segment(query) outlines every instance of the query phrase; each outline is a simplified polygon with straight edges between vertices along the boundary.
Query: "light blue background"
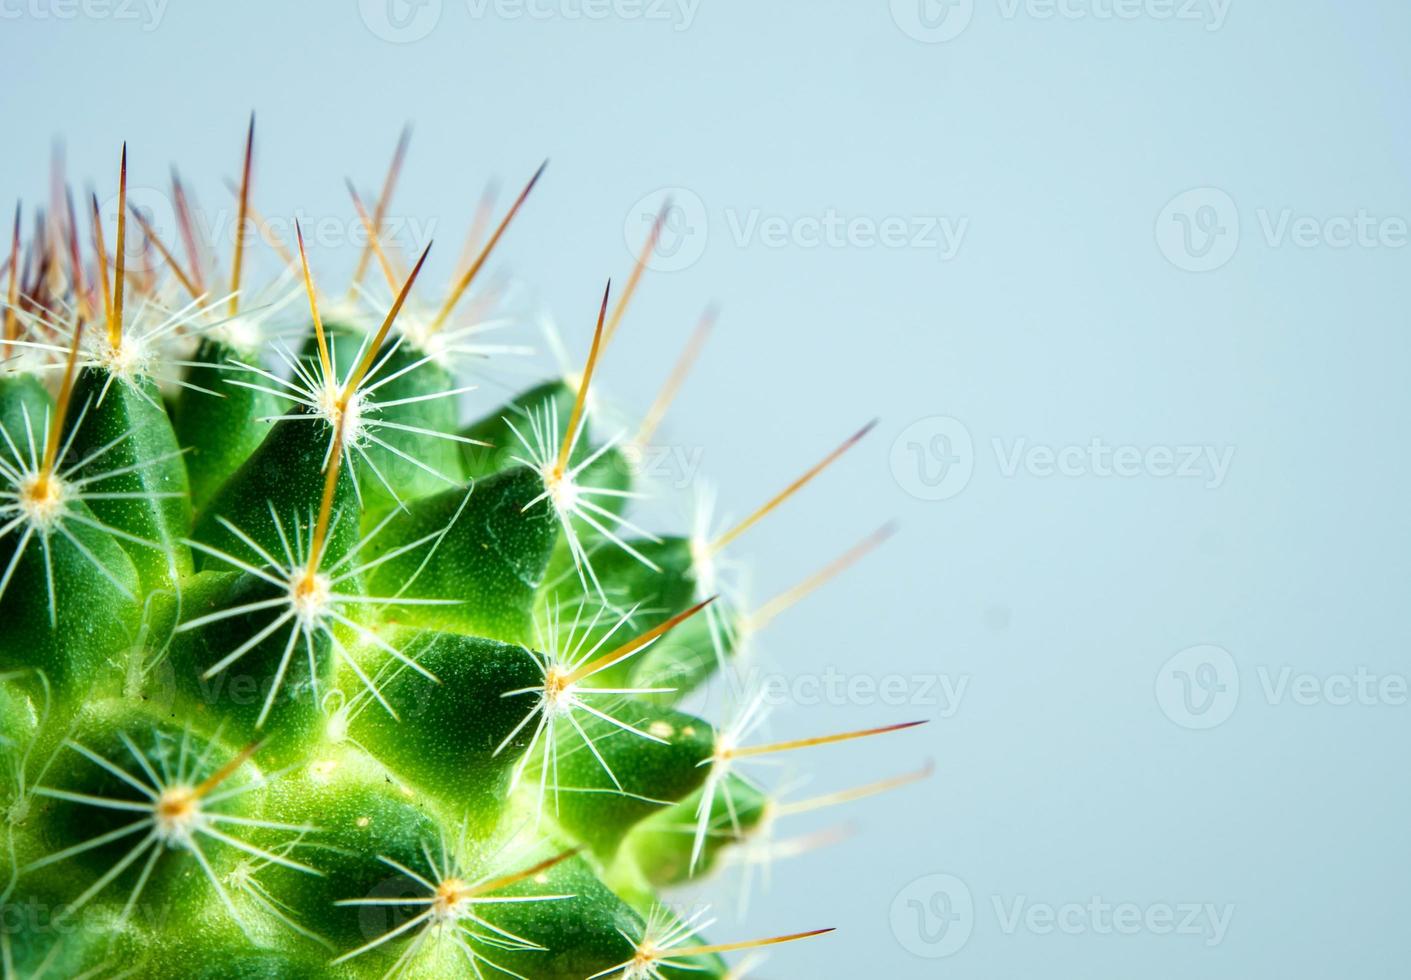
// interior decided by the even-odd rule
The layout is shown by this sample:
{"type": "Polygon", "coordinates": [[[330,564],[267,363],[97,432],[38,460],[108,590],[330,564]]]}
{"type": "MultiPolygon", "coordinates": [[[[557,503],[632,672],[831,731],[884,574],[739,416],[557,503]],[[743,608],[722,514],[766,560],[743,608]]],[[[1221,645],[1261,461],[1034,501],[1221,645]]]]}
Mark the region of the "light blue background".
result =
{"type": "MultiPolygon", "coordinates": [[[[651,274],[603,367],[603,387],[626,407],[645,408],[706,300],[722,302],[721,324],[667,425],[674,443],[698,448],[728,510],[744,513],[871,415],[883,422],[866,445],[742,542],[762,595],[791,584],[891,516],[901,522],[899,538],[759,638],[771,664],[790,671],[967,678],[966,696],[950,718],[937,705],[823,704],[779,710],[771,729],[780,738],[931,716],[928,729],[797,757],[817,793],[937,762],[929,783],[790,825],[793,834],[848,822],[854,837],[781,865],[743,923],[728,914],[713,934],[723,939],[836,924],[839,934],[774,953],[765,974],[795,977],[1405,977],[1410,897],[1406,704],[1302,705],[1265,696],[1258,672],[1406,674],[1411,538],[1406,511],[1409,248],[1275,244],[1262,232],[1258,214],[1411,216],[1407,114],[1411,7],[1395,0],[1233,0],[1224,23],[1155,19],[1160,0],[1137,5],[1138,18],[1007,16],[999,0],[979,0],[966,30],[941,44],[909,37],[884,0],[701,1],[691,22],[624,17],[539,19],[472,13],[463,0],[448,0],[425,39],[391,44],[370,30],[357,2],[170,2],[155,23],[105,17],[37,18],[30,0],[3,0],[0,55],[6,105],[0,188],[42,199],[51,135],[66,138],[70,171],[111,194],[119,141],[130,141],[134,183],[159,183],[175,160],[208,204],[223,202],[249,109],[259,111],[258,203],[267,212],[349,216],[342,177],[375,188],[402,120],[417,124],[397,211],[438,226],[437,278],[445,274],[484,180],[498,174],[512,188],[546,155],[553,162],[497,262],[536,286],[581,354],[602,278],[627,271],[624,225],[644,194],[669,185],[697,194],[705,213],[704,255],[683,271],[651,274]],[[1214,489],[1198,478],[1005,475],[991,442],[1086,446],[1096,437],[1108,445],[1233,447],[1229,475],[1214,489]],[[1218,946],[1191,935],[1005,932],[994,907],[1028,903],[1233,904],[1233,920],[1218,946]],[[772,246],[731,233],[754,210],[761,216],[940,217],[967,225],[960,249],[772,246]],[[1216,187],[1236,202],[1239,250],[1215,272],[1183,272],[1157,246],[1157,215],[1179,192],[1216,187]],[[1165,714],[1156,692],[1167,658],[1200,643],[1230,651],[1242,682],[1233,715],[1212,730],[1188,731],[1165,714]],[[973,439],[973,478],[949,500],[923,501],[891,445],[912,423],[937,416],[959,419],[973,439]],[[929,960],[902,891],[929,873],[958,876],[974,900],[973,935],[952,957],[929,960]]],[[[319,268],[341,276],[348,256],[323,249],[319,268]]],[[[1067,8],[1107,12],[1111,0],[1067,8]]]]}

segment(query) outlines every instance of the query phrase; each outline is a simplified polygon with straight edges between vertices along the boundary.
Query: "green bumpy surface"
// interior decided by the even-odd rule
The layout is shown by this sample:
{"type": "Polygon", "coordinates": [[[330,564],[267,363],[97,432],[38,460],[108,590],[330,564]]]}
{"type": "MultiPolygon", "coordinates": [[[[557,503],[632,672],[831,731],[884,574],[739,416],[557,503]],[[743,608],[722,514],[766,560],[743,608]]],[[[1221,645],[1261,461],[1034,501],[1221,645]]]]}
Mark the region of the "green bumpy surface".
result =
{"type": "MultiPolygon", "coordinates": [[[[322,497],[332,429],[325,419],[235,380],[254,377],[230,366],[253,356],[206,336],[195,345],[187,377],[200,385],[164,398],[151,379],[114,377],[95,364],[77,372],[57,471],[76,491],[49,524],[29,522],[9,485],[0,545],[0,755],[4,768],[1,947],[5,976],[203,978],[523,976],[580,980],[592,976],[723,977],[723,961],[686,952],[637,975],[628,966],[651,918],[663,917],[654,890],[690,876],[693,827],[717,732],[674,705],[718,666],[705,616],[581,683],[596,690],[546,728],[540,702],[556,656],[605,652],[664,623],[699,601],[688,544],[680,539],[634,542],[647,565],[584,525],[577,528],[600,581],[580,576],[541,470],[515,461],[515,429],[566,427],[575,392],[561,384],[538,386],[466,427],[448,400],[415,400],[450,388],[450,374],[403,343],[390,346],[380,376],[403,372],[382,391],[380,442],[356,446],[337,477],[321,570],[337,597],[302,618],[289,589],[306,560],[322,497]],[[427,427],[494,444],[490,449],[413,432],[427,427]],[[633,696],[610,693],[633,687],[671,689],[633,696]]],[[[0,458],[21,477],[43,444],[54,399],[32,374],[0,377],[0,458]]],[[[735,776],[734,813],[710,816],[753,827],[768,801],[735,776]]],[[[606,454],[583,470],[583,481],[624,490],[631,483],[606,454]]],[[[335,369],[345,373],[361,331],[338,327],[335,369]]],[[[698,865],[709,868],[732,837],[712,831],[698,865]]],[[[574,465],[591,457],[588,434],[574,446],[574,465]]]]}

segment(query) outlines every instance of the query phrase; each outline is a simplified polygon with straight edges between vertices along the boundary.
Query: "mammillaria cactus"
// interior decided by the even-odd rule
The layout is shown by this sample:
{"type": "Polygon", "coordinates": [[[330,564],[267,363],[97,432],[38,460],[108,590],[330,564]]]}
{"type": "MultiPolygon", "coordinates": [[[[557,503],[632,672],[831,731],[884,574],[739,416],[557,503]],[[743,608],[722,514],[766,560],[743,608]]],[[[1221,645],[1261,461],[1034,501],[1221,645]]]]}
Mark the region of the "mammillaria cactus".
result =
{"type": "Polygon", "coordinates": [[[682,700],[744,657],[748,633],[881,539],[878,535],[779,600],[748,613],[732,588],[721,552],[858,439],[860,432],[734,529],[663,537],[637,526],[626,507],[651,489],[626,465],[624,447],[650,440],[683,371],[678,369],[635,438],[621,440],[590,397],[595,372],[642,271],[646,249],[615,307],[610,285],[583,326],[587,366],[493,407],[462,382],[487,297],[473,316],[461,302],[542,171],[536,174],[436,307],[416,296],[429,245],[406,273],[377,237],[396,167],[371,213],[354,197],[369,237],[353,286],[376,259],[393,297],[383,304],[372,287],[330,300],[310,272],[302,235],[276,246],[286,266],[261,303],[247,297],[245,227],[261,224],[250,202],[251,121],[228,278],[197,231],[183,185],[172,186],[181,242],[167,241],[127,199],[127,151],[123,150],[112,255],[96,200],[83,221],[69,196],[23,244],[18,214],[8,263],[0,392],[0,757],[5,765],[0,951],[4,977],[725,977],[734,952],[807,938],[827,929],[759,939],[705,938],[706,912],[673,907],[663,896],[767,836],[779,816],[896,787],[912,774],[807,801],[779,802],[745,770],[756,757],[907,728],[908,723],[772,744],[758,739],[762,699],[743,696],[730,723],[717,726],[682,709],[682,700]],[[153,263],[133,269],[135,232],[153,263]]]}

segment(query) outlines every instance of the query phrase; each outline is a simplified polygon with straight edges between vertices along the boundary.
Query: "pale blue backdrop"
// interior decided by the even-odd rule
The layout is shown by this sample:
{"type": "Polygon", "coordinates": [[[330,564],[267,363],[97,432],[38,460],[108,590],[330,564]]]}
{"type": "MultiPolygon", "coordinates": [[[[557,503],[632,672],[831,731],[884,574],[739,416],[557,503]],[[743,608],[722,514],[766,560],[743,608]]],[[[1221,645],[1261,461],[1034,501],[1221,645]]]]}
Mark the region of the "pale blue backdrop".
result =
{"type": "Polygon", "coordinates": [[[862,448],[740,543],[762,597],[804,576],[890,517],[901,532],[865,563],[760,634],[761,670],[806,674],[772,718],[781,738],[928,717],[928,729],[799,756],[783,776],[812,775],[800,797],[936,764],[926,784],[779,826],[783,838],[847,826],[848,839],[780,863],[739,922],[733,875],[709,888],[723,904],[720,939],[837,925],[838,934],[774,953],[761,970],[778,977],[1402,977],[1407,976],[1409,651],[1408,421],[1411,7],[1395,0],[792,0],[499,0],[275,2],[0,0],[3,194],[43,198],[52,136],[66,139],[69,173],[111,195],[119,141],[129,140],[134,186],[157,186],[177,161],[212,211],[225,206],[247,112],[259,111],[257,201],[268,214],[328,219],[315,259],[330,278],[348,269],[346,175],[373,191],[404,119],[416,126],[395,213],[413,246],[435,234],[434,273],[445,276],[486,179],[517,185],[545,155],[553,162],[495,265],[529,283],[580,356],[604,276],[623,276],[655,191],[677,189],[661,257],[603,364],[603,389],[631,411],[645,408],[705,303],[720,301],[720,325],[664,430],[720,488],[721,507],[742,514],[872,415],[882,422],[862,448]]]}

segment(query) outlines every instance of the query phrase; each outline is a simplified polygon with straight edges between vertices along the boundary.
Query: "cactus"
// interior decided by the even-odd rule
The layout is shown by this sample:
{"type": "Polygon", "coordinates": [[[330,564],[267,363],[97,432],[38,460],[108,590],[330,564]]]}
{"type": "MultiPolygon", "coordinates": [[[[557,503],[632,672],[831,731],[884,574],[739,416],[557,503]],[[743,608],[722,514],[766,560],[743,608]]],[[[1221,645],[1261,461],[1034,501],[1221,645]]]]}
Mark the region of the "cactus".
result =
{"type": "Polygon", "coordinates": [[[245,228],[260,223],[249,197],[254,119],[247,138],[228,283],[198,231],[184,186],[172,185],[184,254],[126,204],[127,148],[122,149],[114,252],[96,205],[82,223],[69,197],[23,245],[18,211],[9,259],[0,384],[0,840],[0,966],[8,977],[727,977],[732,954],[816,936],[825,928],[760,939],[706,940],[707,912],[671,904],[669,890],[770,844],[774,822],[785,815],[897,787],[923,772],[803,801],[779,801],[747,770],[757,757],[903,729],[911,723],[770,744],[758,738],[764,700],[743,695],[732,722],[716,726],[687,710],[687,694],[737,670],[760,626],[881,540],[881,533],[778,600],[747,611],[726,552],[738,538],[862,436],[858,434],[732,530],[660,536],[638,526],[627,507],[652,489],[623,461],[653,434],[705,331],[704,324],[635,439],[621,440],[590,396],[597,368],[639,280],[659,222],[618,301],[602,292],[582,373],[538,385],[498,407],[462,383],[478,324],[461,302],[542,172],[542,166],[434,308],[416,296],[429,245],[406,273],[378,237],[397,164],[371,213],[354,197],[369,235],[353,284],[375,260],[388,282],[390,303],[367,286],[340,303],[317,287],[302,240],[275,245],[285,266],[259,303],[249,297],[245,228]],[[145,270],[131,268],[133,253],[161,257],[145,270]]]}

